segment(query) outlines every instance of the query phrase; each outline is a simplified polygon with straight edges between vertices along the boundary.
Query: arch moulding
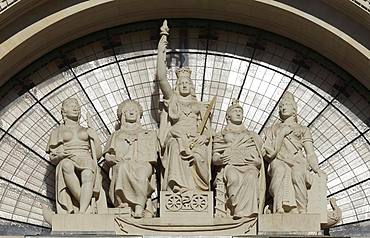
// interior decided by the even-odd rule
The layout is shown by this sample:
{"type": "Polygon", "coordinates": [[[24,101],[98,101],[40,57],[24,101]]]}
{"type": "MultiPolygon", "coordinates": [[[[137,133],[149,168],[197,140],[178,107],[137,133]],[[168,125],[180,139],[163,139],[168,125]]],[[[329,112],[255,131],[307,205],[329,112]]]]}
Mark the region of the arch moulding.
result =
{"type": "MultiPolygon", "coordinates": [[[[369,48],[352,37],[347,30],[339,29],[326,21],[289,5],[286,1],[255,0],[251,1],[239,0],[195,0],[181,1],[159,0],[148,1],[144,0],[135,0],[117,1],[111,0],[71,1],[58,1],[44,0],[40,1],[30,0],[22,0],[0,14],[0,86],[33,61],[54,49],[68,42],[93,32],[118,25],[154,19],[175,18],[198,18],[225,21],[247,25],[273,32],[296,41],[320,53],[331,60],[351,74],[370,90],[370,52],[369,48]]],[[[357,22],[369,22],[370,14],[366,13],[361,15],[356,21],[364,34],[370,36],[370,28],[357,22]]],[[[338,12],[338,8],[330,8],[337,14],[344,14],[338,12]]],[[[359,16],[348,16],[354,19],[359,16]]],[[[355,13],[360,10],[348,11],[355,13]]],[[[348,0],[336,2],[339,4],[348,0]]],[[[353,8],[358,7],[353,4],[353,8]]]]}

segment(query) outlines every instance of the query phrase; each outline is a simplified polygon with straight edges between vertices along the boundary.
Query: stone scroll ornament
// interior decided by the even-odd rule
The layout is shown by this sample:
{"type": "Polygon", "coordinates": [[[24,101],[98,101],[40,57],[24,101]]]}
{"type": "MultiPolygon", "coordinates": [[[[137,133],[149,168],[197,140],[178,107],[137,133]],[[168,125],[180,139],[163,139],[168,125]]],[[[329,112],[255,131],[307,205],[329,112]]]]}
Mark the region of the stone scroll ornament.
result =
{"type": "MultiPolygon", "coordinates": [[[[265,158],[269,163],[268,170],[268,174],[271,180],[270,182],[269,191],[273,199],[272,208],[268,209],[273,213],[307,213],[308,199],[308,191],[312,185],[314,175],[310,172],[309,168],[318,176],[323,178],[327,175],[319,168],[316,156],[314,150],[312,137],[309,128],[299,124],[297,120],[297,105],[291,92],[286,92],[283,96],[279,104],[279,113],[280,121],[267,129],[265,134],[266,138],[264,145],[266,152],[265,158]]],[[[327,200],[323,196],[321,199],[327,200]]]]}
{"type": "Polygon", "coordinates": [[[157,135],[155,131],[143,129],[140,121],[143,115],[143,110],[140,104],[136,101],[130,100],[126,100],[118,105],[117,114],[119,122],[115,131],[109,138],[103,153],[106,159],[106,163],[110,168],[110,178],[111,180],[109,192],[109,197],[115,207],[122,208],[131,208],[133,211],[132,215],[134,218],[153,217],[154,210],[151,199],[151,195],[154,191],[156,187],[156,181],[154,173],[154,168],[157,161],[157,135]]]}
{"type": "Polygon", "coordinates": [[[247,129],[243,123],[243,108],[239,105],[238,101],[234,101],[231,106],[227,109],[226,116],[227,125],[222,131],[216,134],[213,144],[213,165],[217,168],[216,183],[216,217],[226,217],[228,213],[235,219],[257,217],[257,215],[263,211],[264,204],[265,184],[264,165],[263,160],[264,152],[262,148],[263,141],[259,135],[247,129]]]}
{"type": "Polygon", "coordinates": [[[169,29],[166,20],[161,28],[161,37],[158,46],[157,69],[157,78],[161,90],[163,94],[163,101],[164,107],[161,113],[160,119],[159,138],[161,149],[161,161],[164,168],[163,180],[161,186],[161,190],[182,193],[188,191],[208,191],[210,188],[210,166],[212,143],[212,134],[210,125],[210,113],[215,100],[214,98],[209,105],[197,100],[193,83],[191,79],[191,70],[188,68],[180,68],[176,71],[177,79],[175,89],[171,88],[167,78],[166,57],[167,37],[169,34],[169,29]]]}
{"type": "Polygon", "coordinates": [[[56,206],[58,214],[88,214],[105,213],[107,209],[105,193],[102,187],[102,177],[96,161],[102,156],[101,144],[98,136],[95,130],[91,128],[91,121],[88,128],[82,127],[79,123],[81,115],[81,108],[76,98],[69,98],[63,101],[61,111],[63,119],[63,123],[52,131],[47,146],[46,151],[49,155],[51,162],[56,165],[56,206]]]}

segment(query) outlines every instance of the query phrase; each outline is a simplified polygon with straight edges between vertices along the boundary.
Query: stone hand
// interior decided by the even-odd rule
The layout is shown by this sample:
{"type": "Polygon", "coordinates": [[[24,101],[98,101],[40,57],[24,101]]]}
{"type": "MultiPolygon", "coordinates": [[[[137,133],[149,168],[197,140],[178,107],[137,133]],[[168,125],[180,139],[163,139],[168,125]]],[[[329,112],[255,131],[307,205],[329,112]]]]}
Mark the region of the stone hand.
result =
{"type": "Polygon", "coordinates": [[[284,126],[280,131],[280,135],[284,137],[290,134],[290,132],[291,134],[293,130],[292,129],[290,126],[284,126]]]}
{"type": "Polygon", "coordinates": [[[316,169],[316,171],[313,171],[317,174],[318,174],[319,177],[323,177],[327,174],[322,170],[320,169],[316,169]]]}
{"type": "Polygon", "coordinates": [[[195,143],[202,145],[206,143],[208,139],[205,135],[199,135],[199,136],[195,138],[195,143]]]}
{"type": "Polygon", "coordinates": [[[222,155],[221,157],[222,163],[223,165],[227,165],[229,163],[231,156],[231,151],[230,149],[226,149],[222,155]]]}
{"type": "Polygon", "coordinates": [[[158,52],[164,54],[165,54],[167,48],[168,42],[166,38],[168,38],[164,35],[162,35],[160,40],[158,44],[158,52]]]}
{"type": "Polygon", "coordinates": [[[213,154],[213,163],[216,165],[222,165],[223,163],[223,161],[222,161],[220,153],[217,152],[213,154]]]}
{"type": "Polygon", "coordinates": [[[69,158],[73,157],[73,155],[67,152],[63,151],[64,152],[59,153],[58,152],[56,157],[59,159],[69,158]]]}
{"type": "Polygon", "coordinates": [[[267,154],[269,155],[273,155],[275,151],[271,148],[270,147],[265,145],[264,148],[267,154]]]}
{"type": "Polygon", "coordinates": [[[223,155],[222,160],[223,165],[227,165],[228,164],[230,160],[230,156],[224,156],[223,155]]]}
{"type": "Polygon", "coordinates": [[[112,166],[118,163],[118,162],[115,155],[109,154],[108,153],[106,154],[105,155],[106,162],[108,166],[112,166]]]}
{"type": "Polygon", "coordinates": [[[74,157],[72,156],[74,155],[67,152],[63,151],[60,151],[56,152],[50,154],[50,159],[54,161],[58,161],[59,162],[60,160],[69,158],[74,157]]]}

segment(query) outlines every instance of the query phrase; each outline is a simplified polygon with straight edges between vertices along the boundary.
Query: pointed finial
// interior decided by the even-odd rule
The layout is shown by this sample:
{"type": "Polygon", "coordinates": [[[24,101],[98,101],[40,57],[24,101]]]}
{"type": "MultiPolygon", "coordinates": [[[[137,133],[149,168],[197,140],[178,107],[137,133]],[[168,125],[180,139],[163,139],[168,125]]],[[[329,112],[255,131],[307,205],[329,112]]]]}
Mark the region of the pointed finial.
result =
{"type": "Polygon", "coordinates": [[[167,20],[165,20],[164,19],[163,24],[160,28],[160,35],[164,35],[168,36],[169,34],[169,28],[167,24],[167,20]]]}

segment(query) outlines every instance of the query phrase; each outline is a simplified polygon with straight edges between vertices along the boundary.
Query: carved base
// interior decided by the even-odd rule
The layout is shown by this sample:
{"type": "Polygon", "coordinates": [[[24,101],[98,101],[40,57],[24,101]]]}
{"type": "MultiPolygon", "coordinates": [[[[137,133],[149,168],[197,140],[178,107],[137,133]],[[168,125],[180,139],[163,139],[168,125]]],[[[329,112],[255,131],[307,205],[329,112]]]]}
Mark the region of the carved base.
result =
{"type": "Polygon", "coordinates": [[[110,214],[104,215],[99,214],[89,215],[68,214],[64,215],[59,214],[52,216],[52,235],[70,235],[74,236],[85,235],[98,234],[106,236],[109,235],[133,235],[141,236],[148,235],[152,236],[154,235],[158,236],[169,235],[175,236],[184,235],[209,236],[210,235],[226,236],[237,235],[256,235],[256,219],[247,219],[233,220],[230,218],[216,218],[208,219],[193,217],[185,219],[161,218],[147,218],[137,219],[124,216],[110,214]]]}
{"type": "Polygon", "coordinates": [[[258,235],[321,235],[320,226],[320,214],[261,214],[258,219],[258,235]]]}
{"type": "Polygon", "coordinates": [[[160,198],[160,218],[176,218],[176,220],[187,220],[195,218],[208,219],[213,219],[213,192],[198,192],[189,191],[181,194],[164,191],[161,191],[160,198]]]}
{"type": "Polygon", "coordinates": [[[116,234],[125,235],[171,236],[179,237],[180,236],[232,236],[256,235],[256,219],[247,219],[247,218],[238,220],[214,218],[210,220],[193,217],[185,219],[161,218],[145,218],[137,220],[138,219],[116,217],[115,221],[119,229],[116,234]]]}

